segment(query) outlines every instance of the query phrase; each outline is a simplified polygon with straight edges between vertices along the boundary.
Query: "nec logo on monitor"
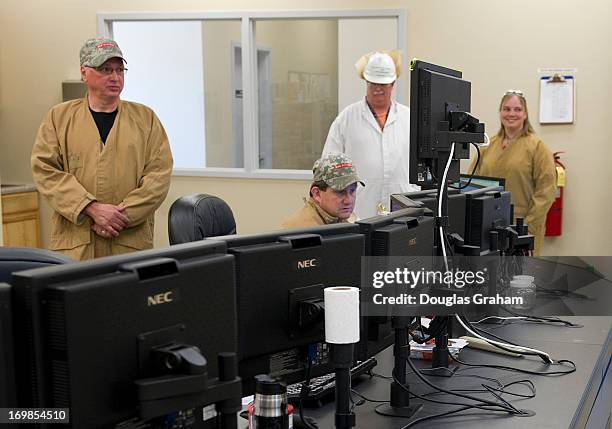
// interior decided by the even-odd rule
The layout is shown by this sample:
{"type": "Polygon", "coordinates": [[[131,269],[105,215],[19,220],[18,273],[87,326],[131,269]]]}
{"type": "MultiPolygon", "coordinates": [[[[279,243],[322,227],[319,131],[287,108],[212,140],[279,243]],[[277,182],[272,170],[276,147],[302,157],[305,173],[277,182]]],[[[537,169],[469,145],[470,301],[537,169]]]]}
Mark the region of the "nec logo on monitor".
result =
{"type": "Polygon", "coordinates": [[[174,291],[171,290],[148,296],[147,297],[147,306],[151,307],[152,306],[156,306],[173,302],[177,298],[174,291]]]}
{"type": "Polygon", "coordinates": [[[307,259],[297,260],[296,263],[295,268],[299,270],[315,268],[319,266],[321,262],[319,258],[309,258],[307,259]]]}

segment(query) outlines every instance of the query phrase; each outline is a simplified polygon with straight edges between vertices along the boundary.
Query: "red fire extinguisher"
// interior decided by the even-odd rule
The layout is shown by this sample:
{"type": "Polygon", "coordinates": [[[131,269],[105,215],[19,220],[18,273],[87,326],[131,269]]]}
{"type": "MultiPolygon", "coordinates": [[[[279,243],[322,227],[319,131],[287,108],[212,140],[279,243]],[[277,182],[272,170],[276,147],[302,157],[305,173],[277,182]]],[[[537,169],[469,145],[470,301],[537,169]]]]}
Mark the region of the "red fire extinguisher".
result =
{"type": "Polygon", "coordinates": [[[556,174],[557,178],[556,183],[556,198],[549,210],[547,214],[546,223],[546,236],[560,236],[562,232],[563,195],[565,184],[565,166],[560,161],[560,154],[565,152],[556,152],[553,154],[556,170],[556,174]]]}

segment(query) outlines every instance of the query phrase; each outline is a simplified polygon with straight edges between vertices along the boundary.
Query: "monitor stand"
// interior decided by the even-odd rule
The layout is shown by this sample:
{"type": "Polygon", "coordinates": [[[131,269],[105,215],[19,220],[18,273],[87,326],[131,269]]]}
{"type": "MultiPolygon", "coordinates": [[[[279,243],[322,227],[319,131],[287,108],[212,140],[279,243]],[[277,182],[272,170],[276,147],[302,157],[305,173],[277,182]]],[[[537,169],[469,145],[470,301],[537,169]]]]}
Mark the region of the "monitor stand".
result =
{"type": "Polygon", "coordinates": [[[420,404],[414,405],[410,405],[410,396],[408,384],[406,380],[406,362],[410,353],[410,346],[408,340],[408,326],[412,317],[406,316],[392,316],[392,325],[395,334],[393,380],[390,387],[390,403],[378,405],[375,409],[376,413],[386,416],[410,418],[423,406],[420,404]]]}

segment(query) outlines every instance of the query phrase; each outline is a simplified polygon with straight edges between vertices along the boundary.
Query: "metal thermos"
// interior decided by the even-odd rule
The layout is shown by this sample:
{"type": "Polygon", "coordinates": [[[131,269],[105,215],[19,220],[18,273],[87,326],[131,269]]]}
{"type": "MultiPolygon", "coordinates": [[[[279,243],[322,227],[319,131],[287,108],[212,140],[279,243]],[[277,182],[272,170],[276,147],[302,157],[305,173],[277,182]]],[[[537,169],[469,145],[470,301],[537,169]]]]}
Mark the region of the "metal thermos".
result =
{"type": "Polygon", "coordinates": [[[253,418],[250,425],[250,429],[290,429],[290,419],[288,411],[287,388],[285,383],[267,375],[259,375],[255,377],[256,381],[256,387],[254,405],[253,418]]]}

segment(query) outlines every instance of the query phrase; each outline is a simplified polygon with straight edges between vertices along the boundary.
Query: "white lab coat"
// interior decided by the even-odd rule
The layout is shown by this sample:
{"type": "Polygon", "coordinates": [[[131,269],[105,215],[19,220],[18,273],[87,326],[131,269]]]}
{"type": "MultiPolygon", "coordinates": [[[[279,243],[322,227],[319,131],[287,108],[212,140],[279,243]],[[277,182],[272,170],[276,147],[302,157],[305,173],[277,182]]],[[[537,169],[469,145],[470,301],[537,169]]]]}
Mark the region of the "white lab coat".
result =
{"type": "Polygon", "coordinates": [[[377,208],[381,203],[386,210],[390,210],[390,194],[420,190],[418,186],[409,184],[409,108],[392,100],[384,131],[381,130],[366,102],[365,98],[346,107],[332,123],[324,146],[323,155],[332,152],[346,153],[353,161],[360,177],[365,183],[365,187],[358,186],[355,213],[361,219],[378,215],[377,208]]]}

